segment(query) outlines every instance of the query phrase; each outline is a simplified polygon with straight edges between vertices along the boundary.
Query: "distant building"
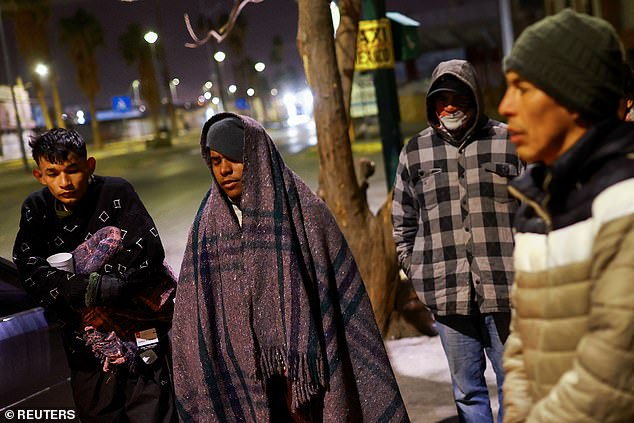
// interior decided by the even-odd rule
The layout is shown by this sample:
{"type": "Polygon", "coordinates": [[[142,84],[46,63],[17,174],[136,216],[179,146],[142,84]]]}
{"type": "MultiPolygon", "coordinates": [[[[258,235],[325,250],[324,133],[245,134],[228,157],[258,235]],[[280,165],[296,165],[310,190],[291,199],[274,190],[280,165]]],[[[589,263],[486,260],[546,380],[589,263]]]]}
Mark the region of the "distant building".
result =
{"type": "Polygon", "coordinates": [[[577,11],[600,17],[608,21],[613,25],[620,37],[628,54],[627,58],[630,63],[634,62],[634,3],[630,0],[544,0],[545,13],[548,15],[554,14],[566,7],[571,7],[577,11]]]}
{"type": "MultiPolygon", "coordinates": [[[[16,115],[11,92],[10,86],[6,85],[0,85],[0,161],[4,161],[18,159],[22,158],[22,151],[18,139],[18,132],[16,115]]],[[[30,157],[30,149],[28,146],[29,137],[33,135],[36,124],[32,111],[29,95],[19,80],[18,84],[14,86],[14,91],[21,125],[23,132],[23,140],[28,157],[30,157]]]]}

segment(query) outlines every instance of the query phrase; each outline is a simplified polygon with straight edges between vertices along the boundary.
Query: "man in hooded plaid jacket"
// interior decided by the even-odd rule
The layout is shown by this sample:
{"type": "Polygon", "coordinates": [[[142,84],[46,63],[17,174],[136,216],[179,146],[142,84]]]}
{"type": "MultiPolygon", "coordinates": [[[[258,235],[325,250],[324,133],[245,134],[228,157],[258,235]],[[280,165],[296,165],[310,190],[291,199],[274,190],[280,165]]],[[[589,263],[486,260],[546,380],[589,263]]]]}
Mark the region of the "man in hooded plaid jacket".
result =
{"type": "MultiPolygon", "coordinates": [[[[426,101],[429,126],[408,142],[400,154],[393,195],[393,225],[400,265],[412,281],[419,297],[433,312],[452,376],[453,390],[460,422],[494,422],[484,372],[486,365],[484,351],[492,364],[496,375],[500,405],[503,378],[502,356],[510,320],[509,290],[513,279],[512,258],[513,248],[512,219],[519,204],[507,191],[507,183],[522,171],[524,166],[509,141],[506,125],[490,119],[484,114],[482,97],[474,67],[464,60],[451,60],[439,64],[434,71],[426,101]]],[[[503,409],[499,406],[498,421],[502,421],[503,409]]]]}

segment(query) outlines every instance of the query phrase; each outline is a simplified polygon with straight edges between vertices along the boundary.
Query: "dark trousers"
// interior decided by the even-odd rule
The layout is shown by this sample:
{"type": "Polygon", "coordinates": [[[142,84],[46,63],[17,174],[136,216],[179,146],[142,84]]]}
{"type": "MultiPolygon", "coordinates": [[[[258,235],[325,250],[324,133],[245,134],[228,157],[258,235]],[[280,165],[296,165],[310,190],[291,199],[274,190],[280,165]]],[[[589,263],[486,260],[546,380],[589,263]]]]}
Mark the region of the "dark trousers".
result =
{"type": "Polygon", "coordinates": [[[123,368],[119,368],[115,373],[105,373],[99,368],[92,370],[81,370],[71,369],[71,385],[78,416],[83,423],[93,422],[100,423],[171,423],[177,421],[177,415],[174,404],[174,396],[170,365],[166,356],[162,356],[155,362],[150,365],[139,364],[140,370],[133,375],[123,368]]]}

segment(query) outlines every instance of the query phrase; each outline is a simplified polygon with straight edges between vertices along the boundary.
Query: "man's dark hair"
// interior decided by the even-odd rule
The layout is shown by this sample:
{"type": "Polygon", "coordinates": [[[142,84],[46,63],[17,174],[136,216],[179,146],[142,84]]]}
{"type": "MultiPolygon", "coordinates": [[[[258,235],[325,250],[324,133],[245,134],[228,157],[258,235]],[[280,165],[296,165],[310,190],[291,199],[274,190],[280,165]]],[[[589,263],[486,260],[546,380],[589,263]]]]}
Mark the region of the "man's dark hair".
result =
{"type": "Polygon", "coordinates": [[[32,150],[32,156],[35,162],[39,165],[39,161],[42,157],[52,163],[59,164],[64,162],[68,157],[70,153],[74,153],[81,158],[87,158],[87,154],[86,143],[79,133],[73,130],[68,130],[61,128],[54,128],[30,139],[29,144],[32,150]]]}

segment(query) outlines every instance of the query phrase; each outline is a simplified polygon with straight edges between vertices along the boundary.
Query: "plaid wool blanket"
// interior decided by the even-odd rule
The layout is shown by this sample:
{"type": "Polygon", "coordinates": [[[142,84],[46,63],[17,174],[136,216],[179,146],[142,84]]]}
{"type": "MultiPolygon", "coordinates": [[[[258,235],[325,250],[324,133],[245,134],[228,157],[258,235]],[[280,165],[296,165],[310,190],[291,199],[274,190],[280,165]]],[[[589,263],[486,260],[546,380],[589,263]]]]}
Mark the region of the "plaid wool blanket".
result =
{"type": "MultiPolygon", "coordinates": [[[[305,419],[328,422],[402,422],[408,419],[364,286],[348,246],[329,209],[283,162],[274,144],[262,126],[248,117],[241,117],[245,130],[241,207],[243,218],[241,228],[220,187],[214,182],[204,198],[192,225],[181,268],[173,324],[174,380],[180,417],[185,422],[258,422],[277,421],[270,410],[275,397],[290,398],[289,407],[292,411],[311,410],[303,415],[305,419]],[[289,381],[290,392],[280,389],[267,389],[270,380],[281,376],[289,381]]],[[[212,169],[205,138],[210,125],[231,114],[218,114],[203,126],[201,145],[203,158],[212,169]]]]}

